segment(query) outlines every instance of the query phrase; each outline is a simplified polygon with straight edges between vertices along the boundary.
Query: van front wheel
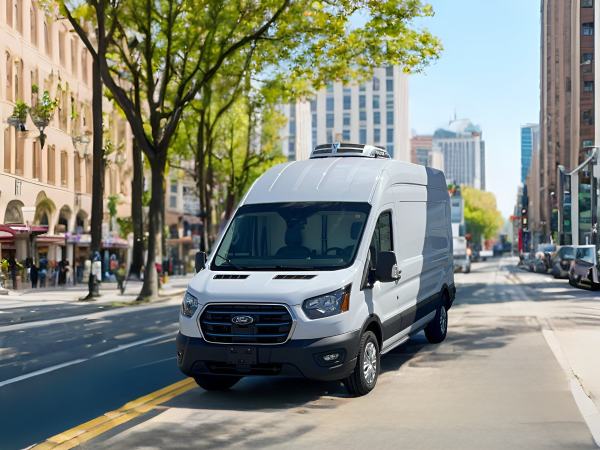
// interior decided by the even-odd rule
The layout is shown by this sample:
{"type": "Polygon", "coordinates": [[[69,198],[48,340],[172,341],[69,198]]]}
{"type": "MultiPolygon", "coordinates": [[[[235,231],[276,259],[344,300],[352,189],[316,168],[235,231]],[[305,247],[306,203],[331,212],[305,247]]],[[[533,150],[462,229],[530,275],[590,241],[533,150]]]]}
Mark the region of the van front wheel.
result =
{"type": "Polygon", "coordinates": [[[446,307],[446,297],[444,296],[433,320],[429,323],[425,329],[425,333],[427,340],[431,343],[441,343],[446,337],[447,331],[448,317],[448,313],[446,307]]]}
{"type": "Polygon", "coordinates": [[[242,377],[230,376],[208,375],[195,376],[194,378],[197,384],[202,388],[208,391],[223,391],[228,389],[234,386],[242,377]]]}
{"type": "Polygon", "coordinates": [[[378,343],[374,333],[369,330],[362,335],[360,343],[356,367],[350,376],[343,380],[344,385],[350,394],[356,396],[364,396],[373,390],[377,382],[380,365],[380,356],[378,343]]]}

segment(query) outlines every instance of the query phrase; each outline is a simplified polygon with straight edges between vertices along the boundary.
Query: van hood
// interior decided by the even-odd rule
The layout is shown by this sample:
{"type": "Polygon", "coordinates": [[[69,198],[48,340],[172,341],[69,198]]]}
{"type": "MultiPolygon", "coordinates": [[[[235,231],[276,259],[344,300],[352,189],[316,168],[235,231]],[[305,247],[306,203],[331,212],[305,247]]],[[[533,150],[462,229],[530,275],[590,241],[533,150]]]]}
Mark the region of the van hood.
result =
{"type": "Polygon", "coordinates": [[[246,302],[255,303],[259,302],[282,303],[292,306],[299,305],[306,299],[331,292],[341,288],[352,282],[356,269],[359,265],[360,261],[355,261],[354,265],[349,268],[333,271],[230,271],[213,271],[206,269],[199,272],[188,285],[188,291],[197,298],[200,305],[216,302],[246,302]],[[288,279],[292,276],[299,277],[294,279],[288,279]],[[287,279],[281,279],[283,275],[287,279]]]}

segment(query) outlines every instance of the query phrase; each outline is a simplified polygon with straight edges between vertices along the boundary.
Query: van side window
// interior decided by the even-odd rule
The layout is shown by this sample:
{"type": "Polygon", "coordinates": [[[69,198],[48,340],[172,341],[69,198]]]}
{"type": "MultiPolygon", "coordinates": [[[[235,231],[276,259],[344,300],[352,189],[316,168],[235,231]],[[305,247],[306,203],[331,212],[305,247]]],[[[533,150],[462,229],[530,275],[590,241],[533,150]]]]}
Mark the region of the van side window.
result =
{"type": "Polygon", "coordinates": [[[377,221],[370,245],[371,257],[371,266],[374,270],[377,264],[378,256],[381,251],[393,251],[393,238],[391,214],[389,210],[380,215],[377,221]]]}

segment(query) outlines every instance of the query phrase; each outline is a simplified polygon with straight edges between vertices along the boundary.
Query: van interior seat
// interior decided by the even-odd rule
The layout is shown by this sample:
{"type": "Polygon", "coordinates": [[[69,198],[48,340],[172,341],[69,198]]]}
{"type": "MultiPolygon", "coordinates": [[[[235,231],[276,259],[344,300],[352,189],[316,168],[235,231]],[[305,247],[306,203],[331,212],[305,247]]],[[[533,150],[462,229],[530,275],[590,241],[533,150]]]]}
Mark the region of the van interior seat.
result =
{"type": "MultiPolygon", "coordinates": [[[[350,233],[350,237],[353,241],[357,241],[358,238],[361,230],[362,224],[362,222],[353,222],[351,228],[350,233]]],[[[351,255],[357,243],[356,242],[352,245],[348,246],[344,249],[347,254],[351,255]]]]}
{"type": "Polygon", "coordinates": [[[309,258],[311,255],[311,251],[306,247],[302,245],[302,238],[301,231],[299,227],[295,227],[291,228],[288,228],[285,233],[285,242],[286,246],[281,248],[277,251],[276,255],[280,255],[295,258],[309,258]]]}

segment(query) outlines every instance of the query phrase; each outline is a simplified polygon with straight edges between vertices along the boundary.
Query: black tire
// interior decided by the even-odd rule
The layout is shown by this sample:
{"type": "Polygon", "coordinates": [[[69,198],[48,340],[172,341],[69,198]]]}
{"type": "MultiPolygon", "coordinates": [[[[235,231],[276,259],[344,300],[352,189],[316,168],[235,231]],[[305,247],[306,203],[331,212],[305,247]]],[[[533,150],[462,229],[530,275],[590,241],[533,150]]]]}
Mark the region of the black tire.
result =
{"type": "Polygon", "coordinates": [[[343,380],[345,386],[350,395],[357,396],[363,396],[374,390],[378,378],[380,366],[380,357],[379,346],[375,335],[372,331],[367,331],[362,335],[359,347],[356,367],[350,376],[343,380]],[[368,381],[367,376],[374,377],[368,381]],[[367,370],[368,376],[364,375],[367,370]],[[374,358],[375,364],[372,363],[374,358]]]}
{"type": "Polygon", "coordinates": [[[448,316],[446,295],[444,295],[436,313],[435,318],[425,327],[425,334],[428,341],[433,344],[440,343],[445,340],[447,333],[448,316]]]}
{"type": "Polygon", "coordinates": [[[232,387],[239,381],[244,377],[229,376],[209,375],[201,375],[194,377],[196,382],[199,386],[205,390],[210,391],[224,391],[232,387]]]}

